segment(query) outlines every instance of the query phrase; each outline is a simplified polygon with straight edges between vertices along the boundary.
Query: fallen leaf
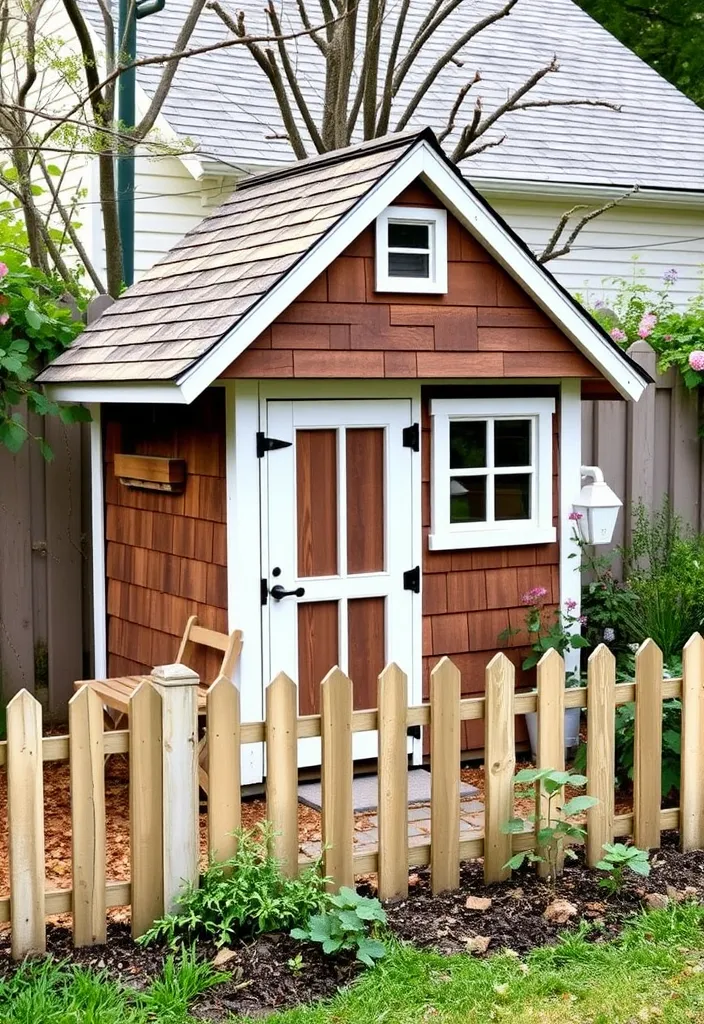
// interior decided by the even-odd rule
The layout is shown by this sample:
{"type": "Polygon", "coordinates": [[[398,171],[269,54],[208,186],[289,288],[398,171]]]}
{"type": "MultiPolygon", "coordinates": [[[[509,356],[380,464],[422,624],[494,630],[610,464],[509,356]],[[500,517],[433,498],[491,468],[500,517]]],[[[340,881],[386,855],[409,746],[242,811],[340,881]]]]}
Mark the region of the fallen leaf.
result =
{"type": "Polygon", "coordinates": [[[465,907],[470,910],[483,912],[489,909],[492,904],[492,899],[487,897],[480,897],[471,895],[466,898],[465,907]]]}
{"type": "Polygon", "coordinates": [[[213,967],[218,968],[222,967],[225,965],[238,955],[236,952],[226,947],[222,947],[211,961],[213,967]]]}
{"type": "Polygon", "coordinates": [[[558,924],[563,924],[578,913],[578,909],[575,905],[564,899],[556,899],[547,907],[543,914],[543,918],[550,922],[558,924]]]}
{"type": "Polygon", "coordinates": [[[510,898],[517,900],[523,899],[524,894],[524,890],[520,887],[512,890],[509,894],[510,898]]]}
{"type": "Polygon", "coordinates": [[[645,895],[645,903],[652,909],[664,909],[668,906],[670,901],[668,896],[660,893],[649,893],[645,895]]]}
{"type": "Polygon", "coordinates": [[[484,954],[487,950],[491,941],[491,937],[476,935],[466,940],[466,949],[468,953],[484,954]]]}
{"type": "Polygon", "coordinates": [[[592,911],[599,913],[605,910],[605,904],[602,902],[591,902],[585,904],[585,910],[592,911]]]}

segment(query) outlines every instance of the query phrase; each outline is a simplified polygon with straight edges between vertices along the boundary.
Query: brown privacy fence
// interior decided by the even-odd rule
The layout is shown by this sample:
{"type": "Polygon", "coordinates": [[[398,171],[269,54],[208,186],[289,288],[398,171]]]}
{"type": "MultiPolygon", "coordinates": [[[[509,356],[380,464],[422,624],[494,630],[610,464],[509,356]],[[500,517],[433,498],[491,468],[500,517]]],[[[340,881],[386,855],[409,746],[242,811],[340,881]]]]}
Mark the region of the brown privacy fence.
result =
{"type": "MultiPolygon", "coordinates": [[[[297,872],[300,863],[297,821],[297,738],[321,736],[324,869],[336,885],[352,884],[355,875],[377,872],[381,898],[406,895],[410,866],[429,865],[435,892],[458,886],[460,861],[483,856],[487,883],[508,877],[506,863],[514,852],[536,848],[535,831],[509,835],[503,828],[514,815],[515,715],[538,710],[538,767],[560,769],[564,766],[564,708],[586,706],[588,733],[588,793],[599,801],[586,813],[586,860],[594,866],[604,843],[630,835],[639,847],[658,848],[662,830],[679,828],[684,849],[704,848],[704,640],[696,633],[683,650],[683,678],[663,680],[661,651],[647,640],[636,655],[636,682],[616,684],[614,658],[603,645],[589,658],[588,687],[565,689],[564,663],[555,651],[548,652],[539,663],[537,693],[514,693],[514,665],[500,653],[486,667],[486,697],[461,699],[461,674],[447,657],[431,673],[430,704],[408,707],[406,676],[396,665],[389,665],[378,678],[378,709],[353,712],[351,681],[337,668],[321,682],[321,715],[298,717],[296,685],[282,673],[266,689],[266,722],[239,723],[239,691],[224,677],[210,687],[207,698],[208,846],[215,858],[232,856],[241,819],[240,745],[265,742],[267,757],[267,816],[275,828],[275,851],[287,873],[297,872]],[[352,733],[378,730],[379,818],[378,852],[354,852],[352,733]],[[485,827],[483,836],[460,841],[460,721],[485,720],[485,827]],[[431,839],[409,849],[407,799],[407,728],[419,725],[431,730],[431,839]],[[614,721],[616,705],[636,701],[634,797],[632,814],[614,814],[614,721]],[[681,807],[661,810],[662,700],[676,697],[682,700],[681,807]]],[[[19,692],[8,708],[8,740],[0,746],[0,762],[7,765],[11,894],[0,900],[0,920],[11,920],[13,956],[44,950],[46,915],[71,911],[76,946],[105,942],[106,907],[131,904],[133,934],[139,935],[173,903],[183,879],[197,881],[199,848],[198,791],[199,750],[196,703],[197,675],[180,665],[160,668],[132,696],[128,731],[104,732],[100,697],[86,686],[71,699],[69,736],[41,738],[41,708],[28,692],[19,692]],[[72,834],[72,890],[45,891],[44,865],[42,761],[70,759],[72,834]],[[104,761],[107,754],[130,754],[131,882],[106,882],[104,761]]]]}

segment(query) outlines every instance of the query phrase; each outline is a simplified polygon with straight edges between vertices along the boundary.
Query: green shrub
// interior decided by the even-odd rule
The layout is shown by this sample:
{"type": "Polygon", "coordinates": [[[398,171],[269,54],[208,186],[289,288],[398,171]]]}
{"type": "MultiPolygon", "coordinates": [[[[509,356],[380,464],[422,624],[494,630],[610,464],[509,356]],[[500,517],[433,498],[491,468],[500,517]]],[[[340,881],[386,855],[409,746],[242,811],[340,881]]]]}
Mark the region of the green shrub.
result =
{"type": "Polygon", "coordinates": [[[618,892],[622,889],[625,881],[625,871],[628,870],[642,877],[648,877],[651,870],[648,851],[620,843],[603,845],[604,858],[596,864],[597,868],[605,873],[604,877],[600,879],[599,885],[604,888],[611,894],[618,892]]]}
{"type": "Polygon", "coordinates": [[[354,889],[342,886],[337,894],[328,896],[325,908],[318,914],[311,916],[304,928],[294,928],[291,932],[292,937],[320,944],[324,953],[333,954],[343,950],[354,950],[357,959],[368,966],[373,966],[374,962],[384,956],[386,951],[384,944],[376,937],[380,927],[386,923],[386,914],[378,900],[361,896],[354,889]]]}
{"type": "Polygon", "coordinates": [[[294,878],[288,878],[282,872],[278,862],[270,853],[272,830],[265,822],[255,830],[243,830],[238,835],[237,853],[230,860],[212,863],[202,875],[199,887],[186,886],[179,898],[177,911],[156,922],[140,941],[146,944],[158,940],[173,946],[191,943],[194,939],[207,937],[221,947],[240,937],[249,937],[261,933],[288,929],[303,924],[326,904],[325,880],[317,863],[294,878]]]}

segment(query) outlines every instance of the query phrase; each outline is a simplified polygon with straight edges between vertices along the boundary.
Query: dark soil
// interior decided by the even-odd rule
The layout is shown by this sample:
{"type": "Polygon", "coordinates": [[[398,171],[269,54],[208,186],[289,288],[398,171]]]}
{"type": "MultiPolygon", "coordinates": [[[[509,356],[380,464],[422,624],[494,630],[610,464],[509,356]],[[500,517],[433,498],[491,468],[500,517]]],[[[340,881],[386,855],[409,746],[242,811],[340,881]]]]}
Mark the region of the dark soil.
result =
{"type": "MultiPolygon", "coordinates": [[[[656,894],[669,899],[704,898],[704,851],[682,854],[677,847],[677,834],[664,834],[663,847],[653,858],[650,878],[629,875],[621,892],[610,896],[598,884],[601,874],[587,870],[581,860],[566,865],[564,875],[555,886],[538,879],[532,867],[515,872],[511,881],[485,888],[481,861],[462,864],[459,890],[432,896],[427,869],[411,873],[409,898],[386,904],[390,928],[397,937],[421,947],[431,947],[444,954],[471,951],[473,955],[486,955],[508,948],[522,955],[537,946],[553,943],[561,931],[577,929],[583,920],[594,925],[589,936],[596,942],[617,937],[627,919],[648,905],[648,898],[656,894]],[[566,900],[578,911],[560,924],[546,920],[543,912],[557,900],[566,900]],[[492,903],[485,911],[467,908],[467,897],[489,897],[492,903]],[[489,939],[484,954],[471,949],[471,939],[489,939]]],[[[350,957],[326,958],[317,947],[297,942],[280,932],[233,945],[232,957],[219,968],[230,978],[198,998],[190,1008],[194,1016],[209,1021],[223,1021],[231,1014],[266,1015],[274,1010],[328,998],[353,980],[362,968],[350,957]],[[299,966],[292,962],[299,954],[304,962],[299,966]]],[[[48,926],[48,952],[56,958],[94,970],[105,970],[109,977],[135,989],[143,989],[159,974],[168,951],[154,946],[145,948],[132,942],[127,924],[111,924],[108,928],[108,945],[74,950],[68,929],[48,926]]],[[[14,970],[7,933],[0,936],[0,979],[14,970]]],[[[218,951],[210,942],[197,945],[199,958],[213,962],[218,951]]]]}

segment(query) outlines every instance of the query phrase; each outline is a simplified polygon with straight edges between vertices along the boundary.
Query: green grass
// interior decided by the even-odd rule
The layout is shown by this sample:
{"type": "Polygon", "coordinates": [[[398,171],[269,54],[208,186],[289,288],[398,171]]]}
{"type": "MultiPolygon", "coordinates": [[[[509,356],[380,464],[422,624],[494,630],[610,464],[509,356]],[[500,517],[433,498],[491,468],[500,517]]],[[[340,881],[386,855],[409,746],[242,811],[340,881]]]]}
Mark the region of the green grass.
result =
{"type": "MultiPolygon", "coordinates": [[[[666,1024],[704,1023],[704,906],[688,904],[642,915],[628,927],[619,941],[606,944],[587,943],[583,935],[568,936],[558,945],[537,950],[524,960],[501,953],[483,961],[462,954],[447,958],[407,946],[394,945],[386,959],[330,1002],[277,1014],[267,1019],[269,1024],[497,1024],[638,1024],[642,1021],[666,1024]]],[[[8,1024],[190,1024],[187,1006],[192,997],[217,981],[214,972],[188,955],[167,965],[164,975],[147,992],[135,995],[100,976],[50,963],[21,967],[9,982],[0,983],[0,1022],[8,1024]]]]}

